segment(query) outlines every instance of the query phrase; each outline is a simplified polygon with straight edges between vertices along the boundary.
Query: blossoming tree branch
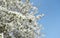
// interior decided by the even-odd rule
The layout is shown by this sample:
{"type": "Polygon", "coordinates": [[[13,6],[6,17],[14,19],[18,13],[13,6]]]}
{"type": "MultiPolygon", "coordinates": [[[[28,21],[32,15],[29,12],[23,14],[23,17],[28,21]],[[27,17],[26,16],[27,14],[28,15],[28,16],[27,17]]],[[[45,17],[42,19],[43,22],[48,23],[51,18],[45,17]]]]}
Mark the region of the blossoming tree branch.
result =
{"type": "MultiPolygon", "coordinates": [[[[35,15],[39,12],[37,12],[38,8],[32,5],[32,3],[30,3],[30,0],[0,0],[0,33],[3,33],[3,37],[6,38],[38,38],[36,37],[40,38],[38,37],[41,36],[41,31],[40,33],[41,29],[40,24],[39,26],[37,21],[40,19],[41,19],[42,16],[44,16],[44,14],[39,15],[41,14],[37,15],[35,15]]],[[[35,1],[36,1],[37,0],[35,0],[35,1]]]]}

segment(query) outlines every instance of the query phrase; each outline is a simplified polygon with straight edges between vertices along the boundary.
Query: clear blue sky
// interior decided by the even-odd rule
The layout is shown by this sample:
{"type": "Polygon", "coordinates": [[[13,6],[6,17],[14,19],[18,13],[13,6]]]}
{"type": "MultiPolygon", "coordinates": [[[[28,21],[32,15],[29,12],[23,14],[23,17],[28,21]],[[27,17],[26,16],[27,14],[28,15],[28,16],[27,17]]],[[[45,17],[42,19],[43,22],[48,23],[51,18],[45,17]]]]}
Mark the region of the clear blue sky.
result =
{"type": "Polygon", "coordinates": [[[60,0],[32,0],[32,1],[37,8],[38,6],[39,10],[38,11],[45,14],[45,15],[40,21],[41,25],[42,23],[45,29],[44,30],[45,36],[46,34],[45,38],[60,38],[60,0]]]}

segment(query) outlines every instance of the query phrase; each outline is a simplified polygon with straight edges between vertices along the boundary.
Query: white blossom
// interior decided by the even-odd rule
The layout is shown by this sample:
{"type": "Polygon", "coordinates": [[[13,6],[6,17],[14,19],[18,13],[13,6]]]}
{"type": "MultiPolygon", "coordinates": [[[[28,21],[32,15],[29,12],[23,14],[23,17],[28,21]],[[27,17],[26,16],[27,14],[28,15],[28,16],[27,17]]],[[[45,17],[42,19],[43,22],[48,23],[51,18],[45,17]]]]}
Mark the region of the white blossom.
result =
{"type": "Polygon", "coordinates": [[[36,15],[38,16],[34,15],[38,13],[37,10],[38,10],[37,7],[33,6],[30,2],[29,0],[25,0],[24,2],[21,0],[0,0],[0,33],[3,33],[4,34],[4,38],[36,38],[37,35],[39,37],[41,35],[38,35],[42,33],[40,32],[41,30],[41,26],[40,28],[37,22],[39,18],[40,20],[40,17],[44,16],[44,14],[40,15],[36,15]],[[32,10],[32,11],[31,12],[31,10],[32,10]]]}

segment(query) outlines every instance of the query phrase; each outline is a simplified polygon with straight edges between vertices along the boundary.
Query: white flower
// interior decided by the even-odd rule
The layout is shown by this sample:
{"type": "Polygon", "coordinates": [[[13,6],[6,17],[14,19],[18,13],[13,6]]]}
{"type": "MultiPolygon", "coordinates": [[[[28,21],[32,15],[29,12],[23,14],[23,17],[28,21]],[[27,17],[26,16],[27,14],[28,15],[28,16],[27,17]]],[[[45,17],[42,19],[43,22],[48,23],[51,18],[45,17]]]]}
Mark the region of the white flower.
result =
{"type": "MultiPolygon", "coordinates": [[[[2,3],[4,2],[5,4],[4,5],[2,4],[0,6],[0,27],[5,27],[3,28],[1,28],[0,32],[1,31],[4,33],[4,37],[7,38],[8,37],[9,38],[11,36],[13,38],[35,38],[37,34],[38,35],[39,35],[41,30],[40,28],[42,27],[39,27],[37,22],[39,18],[42,18],[40,17],[44,16],[44,14],[35,16],[36,13],[37,15],[37,8],[30,3],[29,0],[25,0],[25,2],[21,1],[23,0],[18,1],[20,0],[9,0],[5,1],[7,0],[2,0],[2,3]],[[32,10],[32,11],[31,12],[31,10],[32,10]],[[36,32],[35,33],[35,31],[36,31],[36,32]],[[3,31],[2,30],[3,29],[3,31]]],[[[0,3],[1,3],[1,2],[0,1],[0,3]]]]}

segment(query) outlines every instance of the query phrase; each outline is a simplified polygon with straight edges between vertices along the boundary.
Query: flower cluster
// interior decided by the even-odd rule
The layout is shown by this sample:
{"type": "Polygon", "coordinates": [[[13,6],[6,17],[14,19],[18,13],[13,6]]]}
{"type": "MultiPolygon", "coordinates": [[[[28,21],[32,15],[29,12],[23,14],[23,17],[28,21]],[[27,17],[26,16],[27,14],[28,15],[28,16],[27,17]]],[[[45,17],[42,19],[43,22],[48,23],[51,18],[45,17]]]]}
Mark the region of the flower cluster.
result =
{"type": "Polygon", "coordinates": [[[39,36],[42,34],[40,32],[41,28],[39,27],[37,22],[39,18],[42,18],[40,17],[44,16],[44,14],[42,15],[36,15],[38,16],[34,15],[37,14],[37,8],[30,3],[29,0],[25,0],[24,2],[21,0],[0,0],[0,33],[4,33],[4,38],[37,38],[35,37],[36,35],[39,36]]]}

